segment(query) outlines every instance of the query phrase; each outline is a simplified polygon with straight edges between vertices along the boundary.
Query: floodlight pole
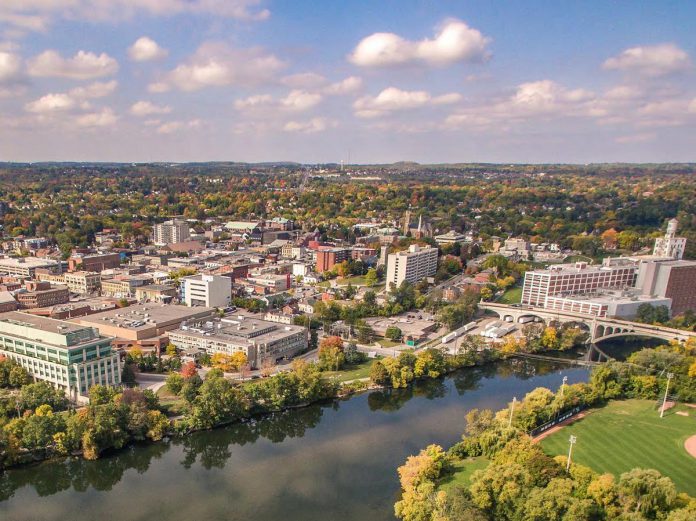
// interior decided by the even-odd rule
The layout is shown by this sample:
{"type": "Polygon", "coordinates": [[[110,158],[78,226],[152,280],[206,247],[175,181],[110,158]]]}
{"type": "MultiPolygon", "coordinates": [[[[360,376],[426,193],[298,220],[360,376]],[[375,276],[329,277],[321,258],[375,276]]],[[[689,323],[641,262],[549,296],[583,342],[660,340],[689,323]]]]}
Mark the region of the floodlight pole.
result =
{"type": "Polygon", "coordinates": [[[663,399],[663,403],[661,408],[660,417],[661,419],[664,415],[669,387],[671,379],[674,377],[674,373],[671,373],[671,372],[667,374],[667,381],[664,398],[663,399]]]}
{"type": "Polygon", "coordinates": [[[508,427],[511,427],[514,411],[515,404],[518,398],[514,397],[511,403],[510,413],[508,427]]]}
{"type": "Polygon", "coordinates": [[[571,435],[569,439],[569,451],[568,455],[566,468],[566,472],[568,472],[570,467],[572,454],[573,445],[577,442],[577,437],[573,435],[571,435]]]}
{"type": "Polygon", "coordinates": [[[567,383],[568,376],[564,376],[562,382],[562,384],[560,390],[560,398],[562,399],[564,395],[564,389],[567,383]]]}

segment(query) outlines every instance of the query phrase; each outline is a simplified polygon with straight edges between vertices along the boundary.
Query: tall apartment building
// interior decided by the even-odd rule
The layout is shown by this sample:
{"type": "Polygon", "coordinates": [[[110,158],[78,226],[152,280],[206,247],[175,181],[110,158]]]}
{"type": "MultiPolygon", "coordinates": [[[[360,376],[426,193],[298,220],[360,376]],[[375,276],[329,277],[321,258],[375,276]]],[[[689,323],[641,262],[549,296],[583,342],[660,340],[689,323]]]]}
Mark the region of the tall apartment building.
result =
{"type": "Polygon", "coordinates": [[[325,249],[321,249],[316,252],[316,272],[321,273],[325,271],[330,271],[336,265],[351,258],[351,250],[342,248],[327,248],[325,249]]]}
{"type": "Polygon", "coordinates": [[[169,244],[174,244],[188,241],[190,238],[189,224],[184,221],[174,219],[155,225],[153,232],[153,241],[156,246],[163,246],[169,244]]]}
{"type": "Polygon", "coordinates": [[[214,275],[200,274],[181,279],[180,294],[180,299],[188,306],[196,306],[215,307],[222,308],[230,306],[231,302],[232,279],[230,277],[214,275]]]}
{"type": "Polygon", "coordinates": [[[399,286],[405,281],[415,284],[427,277],[435,276],[437,269],[438,253],[438,249],[429,246],[423,247],[416,245],[411,245],[407,251],[402,251],[388,255],[387,264],[387,272],[386,281],[388,286],[393,285],[399,286]]]}
{"type": "Polygon", "coordinates": [[[307,330],[302,326],[285,325],[263,320],[253,319],[240,316],[204,321],[190,321],[183,323],[179,329],[169,332],[170,342],[180,349],[193,349],[212,354],[217,353],[232,354],[236,352],[244,352],[252,367],[260,367],[265,360],[275,362],[284,357],[290,357],[306,349],[308,345],[307,330]]]}
{"type": "Polygon", "coordinates": [[[678,223],[677,219],[671,219],[668,223],[666,233],[664,237],[656,239],[653,252],[654,256],[670,258],[678,260],[682,260],[685,249],[686,243],[686,238],[682,237],[676,237],[676,233],[678,228],[678,223]]]}
{"type": "Polygon", "coordinates": [[[622,289],[633,287],[635,283],[637,266],[636,262],[628,259],[613,259],[607,258],[602,266],[591,266],[584,262],[580,262],[570,265],[557,265],[545,270],[526,271],[522,293],[521,304],[542,307],[546,306],[546,297],[572,295],[591,293],[601,289],[622,289]]]}
{"type": "Polygon", "coordinates": [[[14,360],[24,367],[37,380],[47,381],[56,388],[62,390],[69,398],[81,402],[87,401],[87,395],[90,387],[96,384],[107,385],[119,385],[121,381],[121,364],[119,355],[112,350],[110,337],[101,336],[96,328],[83,326],[63,321],[17,312],[0,313],[0,355],[14,360]]]}

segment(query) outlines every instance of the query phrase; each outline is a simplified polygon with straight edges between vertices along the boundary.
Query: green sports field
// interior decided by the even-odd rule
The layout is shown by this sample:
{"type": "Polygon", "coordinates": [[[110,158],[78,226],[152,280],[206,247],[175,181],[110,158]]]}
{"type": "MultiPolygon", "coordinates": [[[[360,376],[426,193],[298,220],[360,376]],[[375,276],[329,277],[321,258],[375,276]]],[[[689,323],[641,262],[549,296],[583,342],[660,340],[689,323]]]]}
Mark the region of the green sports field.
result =
{"type": "Polygon", "coordinates": [[[567,455],[570,434],[577,436],[577,442],[573,449],[573,461],[588,466],[598,472],[618,475],[633,468],[653,468],[672,479],[679,490],[696,497],[696,460],[684,450],[684,441],[696,432],[696,409],[678,406],[665,412],[665,418],[660,418],[655,402],[643,400],[612,401],[605,407],[596,410],[584,418],[563,428],[541,441],[542,448],[550,455],[567,455]],[[688,417],[677,415],[679,411],[688,412],[688,417]]]}

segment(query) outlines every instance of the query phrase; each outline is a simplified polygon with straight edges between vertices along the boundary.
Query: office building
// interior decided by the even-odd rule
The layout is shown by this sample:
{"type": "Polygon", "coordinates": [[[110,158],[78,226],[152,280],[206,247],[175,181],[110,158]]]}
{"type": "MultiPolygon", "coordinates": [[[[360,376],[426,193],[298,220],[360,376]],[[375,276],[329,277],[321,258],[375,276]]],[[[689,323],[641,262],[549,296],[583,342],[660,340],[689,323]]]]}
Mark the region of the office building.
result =
{"type": "Polygon", "coordinates": [[[19,307],[23,309],[30,309],[46,307],[67,303],[69,300],[70,294],[67,286],[53,286],[48,282],[43,282],[31,281],[26,283],[25,290],[21,290],[16,293],[16,297],[19,307]]]}
{"type": "Polygon", "coordinates": [[[231,305],[231,300],[232,280],[230,277],[214,275],[201,274],[182,278],[180,288],[181,293],[180,300],[188,306],[199,306],[225,308],[231,305]]]}
{"type": "Polygon", "coordinates": [[[445,234],[439,235],[434,237],[435,241],[440,245],[451,245],[459,243],[461,244],[467,241],[465,235],[458,233],[453,230],[451,230],[445,234]]]}
{"type": "Polygon", "coordinates": [[[434,276],[437,270],[438,254],[438,249],[429,246],[421,247],[417,245],[411,245],[408,250],[387,255],[387,273],[386,280],[388,286],[394,285],[398,287],[405,281],[414,284],[428,277],[434,276]]]}
{"type": "Polygon", "coordinates": [[[633,287],[636,279],[637,263],[629,259],[621,258],[607,258],[601,266],[591,266],[584,262],[552,266],[548,269],[529,271],[525,273],[521,302],[525,305],[544,307],[548,296],[566,296],[597,292],[601,289],[623,289],[633,287]]]}
{"type": "Polygon", "coordinates": [[[351,258],[351,250],[343,248],[326,248],[316,251],[316,272],[321,273],[332,270],[334,266],[351,258]]]}
{"type": "Polygon", "coordinates": [[[0,259],[0,275],[7,275],[22,278],[35,278],[36,270],[43,268],[53,273],[61,273],[61,264],[57,261],[49,259],[30,257],[6,257],[0,259]]]}
{"type": "Polygon", "coordinates": [[[105,270],[113,269],[119,267],[121,263],[121,258],[119,253],[97,253],[93,254],[76,254],[71,256],[68,260],[68,271],[78,271],[101,272],[105,270]]]}
{"type": "Polygon", "coordinates": [[[680,260],[683,258],[686,244],[686,238],[682,237],[676,237],[676,233],[678,228],[678,223],[677,219],[671,219],[668,223],[666,233],[664,237],[656,239],[653,252],[653,255],[657,257],[662,257],[680,260]]]}
{"type": "Polygon", "coordinates": [[[204,321],[189,321],[176,330],[169,333],[170,342],[178,348],[186,350],[197,350],[210,354],[218,353],[231,354],[243,351],[252,367],[260,367],[267,361],[274,363],[283,358],[289,358],[306,349],[308,345],[307,330],[302,326],[286,325],[240,316],[204,321]]]}
{"type": "Polygon", "coordinates": [[[68,397],[79,402],[86,402],[89,388],[94,385],[119,385],[121,381],[121,364],[119,356],[112,351],[111,338],[100,335],[97,329],[59,320],[52,319],[19,312],[0,313],[0,354],[19,363],[37,380],[42,380],[65,392],[68,397]]]}
{"type": "Polygon", "coordinates": [[[155,225],[153,232],[153,241],[156,246],[164,246],[169,244],[173,244],[190,241],[190,234],[189,225],[185,221],[175,220],[166,221],[155,225]]]}
{"type": "Polygon", "coordinates": [[[638,272],[636,286],[643,295],[666,298],[671,300],[671,315],[677,315],[689,310],[696,310],[696,261],[669,259],[648,259],[641,260],[638,272]]]}

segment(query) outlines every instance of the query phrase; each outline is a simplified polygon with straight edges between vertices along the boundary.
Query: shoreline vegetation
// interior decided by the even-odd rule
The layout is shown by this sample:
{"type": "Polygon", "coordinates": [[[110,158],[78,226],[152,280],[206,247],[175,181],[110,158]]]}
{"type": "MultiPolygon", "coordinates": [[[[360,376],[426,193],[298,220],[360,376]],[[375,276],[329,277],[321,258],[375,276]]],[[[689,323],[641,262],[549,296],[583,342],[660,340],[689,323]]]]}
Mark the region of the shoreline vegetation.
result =
{"type": "Polygon", "coordinates": [[[556,392],[540,387],[528,393],[524,399],[498,411],[472,409],[466,414],[467,426],[461,441],[446,450],[437,445],[431,445],[412,456],[398,469],[402,491],[401,499],[395,503],[395,515],[403,521],[508,520],[562,521],[579,520],[615,520],[637,521],[650,520],[685,521],[696,518],[696,499],[678,490],[671,478],[653,469],[634,468],[618,475],[602,474],[573,460],[569,464],[565,455],[551,457],[527,434],[536,428],[577,408],[596,408],[628,399],[652,400],[655,404],[665,392],[666,378],[661,376],[666,368],[674,373],[672,392],[678,401],[691,402],[696,401],[696,376],[692,369],[696,360],[696,344],[691,341],[685,345],[672,344],[654,349],[644,349],[633,354],[627,362],[611,362],[593,369],[588,383],[564,385],[556,392]]]}

